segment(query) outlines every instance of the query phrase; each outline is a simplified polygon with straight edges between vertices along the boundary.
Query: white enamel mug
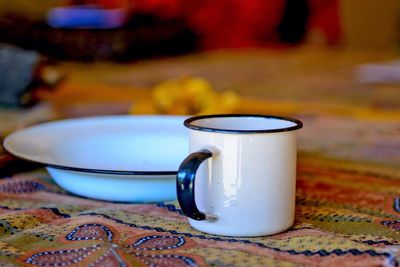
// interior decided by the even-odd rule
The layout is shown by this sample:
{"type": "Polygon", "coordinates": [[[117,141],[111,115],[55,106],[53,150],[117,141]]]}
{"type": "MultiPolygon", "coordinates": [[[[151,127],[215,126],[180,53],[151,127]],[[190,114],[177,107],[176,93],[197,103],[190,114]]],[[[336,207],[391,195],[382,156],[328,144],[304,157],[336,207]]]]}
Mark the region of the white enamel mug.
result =
{"type": "Polygon", "coordinates": [[[297,145],[296,140],[296,131],[302,127],[302,122],[296,119],[282,117],[258,115],[228,114],[230,115],[213,115],[192,117],[184,121],[184,125],[190,129],[190,154],[180,165],[177,176],[177,194],[180,205],[184,214],[189,217],[189,221],[192,227],[206,233],[228,236],[259,236],[276,234],[285,230],[293,225],[295,208],[296,166],[297,145]]]}

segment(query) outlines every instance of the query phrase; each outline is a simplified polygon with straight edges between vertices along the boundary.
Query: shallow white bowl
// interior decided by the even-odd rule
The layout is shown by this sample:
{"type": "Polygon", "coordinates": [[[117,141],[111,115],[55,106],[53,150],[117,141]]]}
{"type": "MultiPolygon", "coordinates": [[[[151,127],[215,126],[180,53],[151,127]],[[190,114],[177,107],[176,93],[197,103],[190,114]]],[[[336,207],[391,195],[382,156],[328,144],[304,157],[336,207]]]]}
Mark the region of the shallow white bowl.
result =
{"type": "Polygon", "coordinates": [[[23,159],[44,164],[55,182],[68,191],[81,196],[98,199],[122,202],[152,202],[167,201],[176,199],[175,175],[180,163],[185,157],[188,150],[187,131],[183,125],[184,116],[136,116],[122,115],[120,116],[103,116],[64,120],[40,124],[14,132],[5,139],[3,145],[8,152],[23,159]]]}

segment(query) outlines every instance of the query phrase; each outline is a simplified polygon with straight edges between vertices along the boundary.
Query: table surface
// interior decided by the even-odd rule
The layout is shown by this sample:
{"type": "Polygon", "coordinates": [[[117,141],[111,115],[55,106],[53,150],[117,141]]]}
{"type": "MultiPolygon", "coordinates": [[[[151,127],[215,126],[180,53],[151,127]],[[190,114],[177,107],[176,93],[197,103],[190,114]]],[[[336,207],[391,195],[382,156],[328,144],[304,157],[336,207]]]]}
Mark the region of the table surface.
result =
{"type": "Polygon", "coordinates": [[[272,236],[252,238],[236,238],[207,235],[191,228],[176,202],[151,204],[127,204],[104,202],[70,195],[55,184],[46,172],[37,166],[19,161],[4,153],[0,154],[0,207],[0,266],[246,266],[397,266],[400,260],[400,86],[391,84],[363,84],[357,79],[356,68],[359,64],[394,60],[398,54],[392,52],[372,51],[356,51],[328,48],[301,47],[285,50],[260,50],[220,51],[138,62],[129,64],[103,63],[63,63],[61,67],[67,75],[66,80],[53,91],[42,94],[43,102],[29,110],[0,110],[0,132],[3,137],[14,130],[43,121],[79,116],[127,113],[132,103],[149,100],[151,87],[160,81],[185,75],[202,76],[212,82],[217,90],[237,90],[243,97],[236,112],[295,116],[301,119],[305,126],[299,133],[298,175],[297,182],[296,217],[294,226],[286,232],[272,236]]]}

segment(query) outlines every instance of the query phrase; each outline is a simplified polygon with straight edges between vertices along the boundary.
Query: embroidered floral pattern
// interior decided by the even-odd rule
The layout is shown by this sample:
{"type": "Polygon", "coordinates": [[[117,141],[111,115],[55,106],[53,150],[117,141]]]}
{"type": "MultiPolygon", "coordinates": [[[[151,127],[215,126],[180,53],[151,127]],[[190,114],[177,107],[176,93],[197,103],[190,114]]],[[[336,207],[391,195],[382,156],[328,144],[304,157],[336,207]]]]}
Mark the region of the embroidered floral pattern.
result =
{"type": "Polygon", "coordinates": [[[39,191],[46,191],[47,189],[44,185],[38,182],[30,180],[10,180],[0,184],[0,193],[15,194],[33,193],[39,191]]]}
{"type": "Polygon", "coordinates": [[[392,229],[396,231],[400,231],[400,220],[394,220],[392,221],[384,221],[380,222],[383,223],[381,224],[392,229]]]}
{"type": "Polygon", "coordinates": [[[69,241],[80,241],[95,240],[100,242],[91,246],[69,249],[39,252],[28,257],[25,261],[26,263],[38,266],[74,266],[88,261],[87,258],[94,254],[92,261],[87,265],[91,267],[104,266],[110,266],[126,267],[131,265],[123,257],[128,254],[134,256],[138,261],[147,266],[198,266],[195,260],[187,256],[174,254],[165,253],[164,250],[172,250],[182,248],[186,243],[185,238],[181,236],[157,235],[152,235],[136,238],[134,243],[123,243],[115,242],[112,230],[108,227],[101,224],[91,223],[78,226],[66,235],[65,239],[69,241]]]}

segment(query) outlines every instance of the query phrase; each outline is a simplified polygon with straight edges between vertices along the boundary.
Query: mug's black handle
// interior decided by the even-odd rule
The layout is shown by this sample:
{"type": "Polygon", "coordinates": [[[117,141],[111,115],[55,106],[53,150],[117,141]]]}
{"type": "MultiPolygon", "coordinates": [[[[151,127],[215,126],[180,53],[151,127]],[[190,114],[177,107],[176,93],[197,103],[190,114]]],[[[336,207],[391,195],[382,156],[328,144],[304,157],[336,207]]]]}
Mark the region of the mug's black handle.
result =
{"type": "Polygon", "coordinates": [[[200,211],[198,209],[195,202],[195,181],[196,173],[201,163],[212,156],[212,152],[206,149],[202,149],[190,154],[181,164],[178,171],[177,176],[177,195],[179,203],[183,213],[187,216],[195,220],[214,220],[217,218],[215,216],[203,213],[200,211]]]}

